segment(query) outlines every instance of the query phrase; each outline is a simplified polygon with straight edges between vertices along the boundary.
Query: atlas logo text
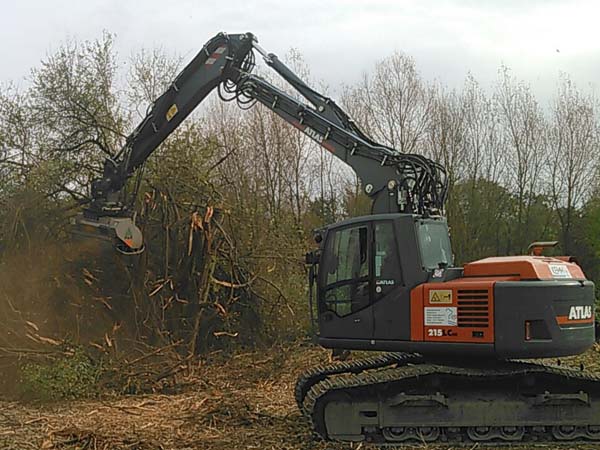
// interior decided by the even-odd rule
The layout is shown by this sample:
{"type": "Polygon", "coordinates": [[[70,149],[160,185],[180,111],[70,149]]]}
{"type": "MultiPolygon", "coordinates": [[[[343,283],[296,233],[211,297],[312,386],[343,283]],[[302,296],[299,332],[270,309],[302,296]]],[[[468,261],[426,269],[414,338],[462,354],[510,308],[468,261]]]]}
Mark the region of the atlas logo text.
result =
{"type": "Polygon", "coordinates": [[[303,130],[306,135],[307,135],[317,142],[322,143],[324,139],[324,136],[320,134],[313,129],[309,127],[307,127],[303,130]]]}
{"type": "Polygon", "coordinates": [[[593,316],[592,306],[571,306],[569,313],[568,320],[574,320],[591,319],[593,316]]]}

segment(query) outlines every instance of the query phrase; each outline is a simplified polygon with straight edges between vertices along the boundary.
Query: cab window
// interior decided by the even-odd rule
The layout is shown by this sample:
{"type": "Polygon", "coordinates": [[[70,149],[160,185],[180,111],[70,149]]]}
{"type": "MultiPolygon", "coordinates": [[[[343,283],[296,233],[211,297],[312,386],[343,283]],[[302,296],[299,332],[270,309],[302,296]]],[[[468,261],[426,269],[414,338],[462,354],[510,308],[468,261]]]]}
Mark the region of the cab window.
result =
{"type": "Polygon", "coordinates": [[[418,223],[417,230],[418,240],[422,263],[424,270],[430,270],[442,267],[451,266],[453,263],[453,256],[449,236],[448,228],[446,222],[440,221],[425,221],[423,220],[418,223]]]}
{"type": "Polygon", "coordinates": [[[393,222],[380,222],[375,224],[374,231],[374,237],[375,259],[374,263],[375,281],[375,300],[378,300],[384,296],[391,290],[402,283],[401,269],[398,254],[398,248],[395,236],[393,222]]]}
{"type": "Polygon", "coordinates": [[[335,312],[338,316],[345,316],[366,307],[370,302],[369,261],[369,230],[367,225],[344,228],[333,232],[327,237],[326,257],[320,270],[324,277],[323,305],[325,309],[335,312]]]}

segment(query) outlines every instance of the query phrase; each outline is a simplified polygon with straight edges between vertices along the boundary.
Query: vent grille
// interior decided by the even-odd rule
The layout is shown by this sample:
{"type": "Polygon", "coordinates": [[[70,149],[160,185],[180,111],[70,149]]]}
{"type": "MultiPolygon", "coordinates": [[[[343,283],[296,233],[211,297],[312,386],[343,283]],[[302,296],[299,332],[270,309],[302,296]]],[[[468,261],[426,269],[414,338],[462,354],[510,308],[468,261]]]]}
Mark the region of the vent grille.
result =
{"type": "Polygon", "coordinates": [[[457,318],[459,327],[484,328],[489,328],[489,291],[486,289],[472,290],[458,290],[457,296],[458,308],[457,318]]]}

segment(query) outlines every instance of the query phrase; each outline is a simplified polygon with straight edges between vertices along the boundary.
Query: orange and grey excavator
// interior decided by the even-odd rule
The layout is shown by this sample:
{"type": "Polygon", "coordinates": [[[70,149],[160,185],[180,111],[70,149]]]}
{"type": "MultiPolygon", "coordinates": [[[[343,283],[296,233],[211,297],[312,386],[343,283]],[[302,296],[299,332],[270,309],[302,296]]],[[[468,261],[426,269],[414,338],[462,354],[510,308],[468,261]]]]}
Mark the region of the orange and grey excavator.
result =
{"type": "Polygon", "coordinates": [[[600,379],[584,371],[518,359],[552,358],[580,354],[594,344],[594,286],[571,257],[544,257],[541,252],[548,243],[534,243],[529,256],[491,257],[455,268],[444,207],[448,190],[444,166],[417,154],[405,154],[369,139],[335,102],[310,88],[274,55],[264,51],[251,33],[227,35],[222,32],[210,40],[161,95],[115,157],[105,162],[103,176],[92,183],[92,201],[76,220],[77,231],[112,241],[123,254],[143,251],[143,237],[134,222],[131,202],[123,197],[124,187],[165,138],[216,88],[222,100],[235,100],[245,109],[259,102],[353,168],[372,203],[372,214],[336,223],[316,232],[317,249],[308,255],[311,309],[318,343],[327,348],[381,351],[373,357],[312,368],[300,375],[295,390],[296,401],[319,435],[326,439],[394,443],[441,442],[458,445],[485,443],[600,441],[600,379]],[[253,73],[256,52],[307,101],[301,101],[253,73]]]}

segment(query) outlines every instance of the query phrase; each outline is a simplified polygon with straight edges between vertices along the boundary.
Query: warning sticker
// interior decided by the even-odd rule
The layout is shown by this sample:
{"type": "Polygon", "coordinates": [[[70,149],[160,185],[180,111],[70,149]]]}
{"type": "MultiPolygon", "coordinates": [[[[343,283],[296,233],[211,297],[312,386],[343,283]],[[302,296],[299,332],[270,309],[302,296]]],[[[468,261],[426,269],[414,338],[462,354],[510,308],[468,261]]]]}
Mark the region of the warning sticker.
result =
{"type": "Polygon", "coordinates": [[[434,304],[452,304],[452,290],[429,290],[429,303],[434,304]]]}
{"type": "Polygon", "coordinates": [[[166,114],[166,117],[167,121],[171,121],[172,118],[178,113],[178,109],[176,104],[173,104],[169,109],[166,114]]]}
{"type": "Polygon", "coordinates": [[[457,307],[425,307],[424,324],[426,326],[457,326],[457,307]]]}
{"type": "Polygon", "coordinates": [[[553,278],[572,278],[572,277],[566,265],[558,264],[549,264],[549,267],[552,274],[553,278]]]}

